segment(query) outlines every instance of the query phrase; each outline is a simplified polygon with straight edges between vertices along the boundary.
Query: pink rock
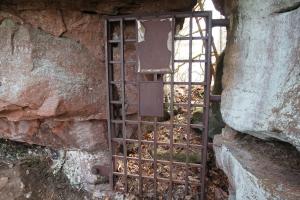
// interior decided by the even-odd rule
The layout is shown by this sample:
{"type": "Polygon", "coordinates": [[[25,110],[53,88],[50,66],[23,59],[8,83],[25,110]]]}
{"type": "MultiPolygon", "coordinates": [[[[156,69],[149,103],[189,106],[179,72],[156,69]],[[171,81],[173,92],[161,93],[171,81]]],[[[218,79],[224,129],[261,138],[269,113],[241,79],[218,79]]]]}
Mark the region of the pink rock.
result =
{"type": "Polygon", "coordinates": [[[105,72],[103,64],[95,59],[84,46],[74,41],[67,38],[57,38],[42,31],[34,28],[28,25],[17,25],[11,20],[4,20],[0,26],[0,32],[1,36],[0,41],[1,52],[0,73],[1,77],[0,98],[2,101],[0,104],[0,115],[14,121],[43,118],[48,117],[57,117],[67,119],[101,119],[105,118],[105,72]]]}
{"type": "Polygon", "coordinates": [[[20,13],[20,17],[27,23],[31,24],[33,27],[42,29],[42,30],[55,36],[59,36],[66,31],[66,28],[62,18],[61,11],[53,9],[49,9],[45,10],[26,10],[20,13]]]}
{"type": "Polygon", "coordinates": [[[46,146],[50,146],[54,148],[61,148],[80,149],[89,151],[100,150],[105,150],[108,148],[107,144],[107,140],[105,135],[106,131],[106,122],[98,120],[82,121],[55,121],[54,119],[40,120],[32,120],[13,122],[0,118],[0,137],[9,139],[17,141],[26,142],[32,144],[38,144],[46,146]]]}

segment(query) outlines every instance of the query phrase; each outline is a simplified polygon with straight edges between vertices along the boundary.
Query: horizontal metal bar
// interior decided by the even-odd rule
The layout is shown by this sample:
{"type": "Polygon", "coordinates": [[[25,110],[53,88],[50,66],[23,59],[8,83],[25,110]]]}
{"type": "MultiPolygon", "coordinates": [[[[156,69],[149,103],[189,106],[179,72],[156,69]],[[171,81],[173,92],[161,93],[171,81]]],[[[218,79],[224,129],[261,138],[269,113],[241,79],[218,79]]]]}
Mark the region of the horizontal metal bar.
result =
{"type": "Polygon", "coordinates": [[[121,19],[125,20],[129,20],[129,21],[141,18],[146,18],[144,17],[151,18],[170,18],[174,17],[176,18],[195,17],[208,17],[211,15],[211,11],[187,11],[185,12],[161,12],[153,13],[149,14],[149,13],[144,14],[130,15],[126,15],[108,16],[104,16],[109,22],[120,21],[121,19]]]}
{"type": "Polygon", "coordinates": [[[111,104],[122,104],[122,102],[120,101],[110,101],[111,104]]]}
{"type": "Polygon", "coordinates": [[[121,62],[119,61],[115,61],[111,60],[110,62],[109,60],[109,64],[121,64],[121,62]]]}
{"type": "MultiPolygon", "coordinates": [[[[175,106],[179,106],[188,107],[188,104],[186,103],[178,103],[174,102],[173,105],[175,106]]],[[[191,103],[190,106],[193,107],[204,107],[204,104],[195,104],[191,103]]],[[[168,102],[164,102],[165,105],[170,105],[172,104],[168,102]]]]}
{"type": "Polygon", "coordinates": [[[130,39],[125,39],[125,42],[136,42],[138,41],[134,38],[128,38],[130,39]]]}
{"type": "MultiPolygon", "coordinates": [[[[189,144],[189,145],[182,143],[173,143],[173,146],[184,147],[184,148],[188,146],[192,148],[203,148],[203,145],[193,144],[189,144]]],[[[112,138],[111,140],[115,142],[120,143],[124,141],[124,139],[122,138],[112,138]]],[[[126,142],[133,143],[137,143],[140,141],[136,139],[125,139],[126,142]]],[[[154,144],[154,141],[148,140],[141,140],[141,143],[148,144],[154,144]]],[[[170,146],[170,143],[162,142],[157,142],[157,145],[166,146],[170,146]]]]}
{"type": "MultiPolygon", "coordinates": [[[[141,124],[152,125],[158,124],[156,125],[161,126],[169,126],[173,125],[174,127],[183,126],[187,126],[185,127],[189,126],[188,124],[170,123],[161,122],[147,121],[140,121],[141,124]]],[[[204,127],[203,124],[191,124],[189,125],[193,128],[202,128],[204,127]]],[[[137,124],[140,122],[136,120],[125,120],[125,123],[132,124],[137,124]]],[[[112,123],[122,123],[122,120],[112,120],[112,123]]]]}
{"type": "Polygon", "coordinates": [[[229,19],[212,19],[212,27],[218,27],[216,26],[221,27],[228,27],[230,23],[229,19]]]}
{"type": "MultiPolygon", "coordinates": [[[[129,84],[136,85],[138,84],[138,82],[132,81],[124,81],[125,84],[129,84]]],[[[122,84],[122,81],[110,81],[110,84],[122,84]]]]}
{"type": "MultiPolygon", "coordinates": [[[[122,62],[120,61],[116,61],[112,60],[108,62],[110,63],[108,64],[122,64],[122,62]]],[[[135,61],[125,61],[124,64],[134,64],[137,62],[135,61]]]]}
{"type": "Polygon", "coordinates": [[[122,18],[124,21],[135,21],[136,19],[137,18],[132,15],[117,15],[115,16],[104,16],[104,18],[106,17],[109,22],[117,22],[121,21],[122,18]]]}
{"type": "MultiPolygon", "coordinates": [[[[166,178],[157,177],[156,179],[159,181],[166,182],[170,182],[170,179],[166,178]]],[[[192,185],[201,186],[201,182],[199,181],[190,181],[188,182],[192,185]]],[[[171,182],[179,184],[183,184],[186,182],[183,180],[173,179],[173,181],[171,182]]],[[[131,174],[128,173],[127,175],[128,177],[139,178],[139,175],[131,174]]],[[[114,175],[120,176],[124,176],[126,174],[119,172],[113,172],[114,175]]],[[[142,176],[142,178],[147,179],[154,180],[154,177],[150,176],[142,176]]]]}
{"type": "Polygon", "coordinates": [[[111,18],[107,18],[108,21],[111,22],[120,22],[121,20],[122,19],[118,16],[114,16],[116,17],[114,18],[109,17],[111,18]]]}
{"type": "Polygon", "coordinates": [[[170,82],[166,81],[168,82],[164,82],[162,83],[167,84],[182,85],[190,85],[188,84],[195,85],[206,85],[206,83],[204,82],[190,82],[192,83],[186,82],[172,82],[174,83],[170,82]]]}
{"type": "Polygon", "coordinates": [[[110,40],[107,42],[112,43],[120,43],[122,41],[120,40],[116,39],[114,40],[110,40]]]}
{"type": "MultiPolygon", "coordinates": [[[[181,36],[183,37],[177,36],[179,37],[174,37],[174,39],[175,41],[180,40],[190,40],[190,37],[181,36]]],[[[207,37],[191,37],[193,41],[194,40],[205,40],[209,38],[207,37]]]]}
{"type": "MultiPolygon", "coordinates": [[[[173,164],[185,166],[187,165],[191,167],[198,167],[202,168],[202,164],[190,163],[180,162],[172,161],[173,164]]],[[[171,161],[165,160],[161,160],[157,159],[157,162],[160,163],[166,164],[170,164],[171,161]]],[[[127,156],[126,158],[129,160],[132,160],[139,161],[139,158],[135,157],[131,157],[127,156]]],[[[154,162],[154,160],[152,159],[145,159],[141,158],[141,161],[148,162],[154,162]]],[[[115,158],[122,159],[124,159],[124,156],[116,155],[111,155],[115,158]]]]}
{"type": "Polygon", "coordinates": [[[187,63],[191,62],[196,63],[202,63],[200,62],[204,63],[207,61],[203,60],[191,60],[191,61],[187,59],[188,60],[182,59],[178,60],[174,60],[174,62],[175,62],[179,63],[177,62],[183,63],[187,63]]]}
{"type": "MultiPolygon", "coordinates": [[[[173,82],[174,85],[189,85],[189,82],[173,82]]],[[[203,86],[207,84],[204,82],[191,82],[191,85],[203,85],[203,86]]],[[[138,83],[139,82],[131,81],[125,81],[125,84],[130,84],[137,85],[138,83]]],[[[110,81],[111,84],[122,84],[122,82],[120,81],[110,81]]],[[[166,81],[162,83],[168,85],[172,84],[172,82],[166,81]]]]}
{"type": "MultiPolygon", "coordinates": [[[[107,42],[112,43],[119,43],[122,41],[118,39],[113,39],[115,40],[110,40],[107,42]]],[[[135,42],[138,40],[134,39],[125,39],[124,42],[135,42]]]]}
{"type": "Polygon", "coordinates": [[[210,101],[214,102],[218,102],[221,101],[221,95],[210,95],[210,101]]]}

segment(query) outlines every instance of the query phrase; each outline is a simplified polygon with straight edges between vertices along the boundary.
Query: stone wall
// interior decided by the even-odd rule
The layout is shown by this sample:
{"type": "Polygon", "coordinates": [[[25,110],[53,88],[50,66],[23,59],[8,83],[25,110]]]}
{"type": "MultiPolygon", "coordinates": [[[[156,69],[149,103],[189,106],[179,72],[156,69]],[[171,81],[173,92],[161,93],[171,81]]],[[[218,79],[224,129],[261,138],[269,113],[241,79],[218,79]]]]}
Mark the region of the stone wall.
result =
{"type": "Polygon", "coordinates": [[[73,148],[91,151],[107,149],[106,132],[106,92],[104,56],[104,15],[126,14],[152,12],[169,11],[191,10],[196,1],[165,0],[157,1],[146,0],[142,1],[90,1],[83,0],[77,1],[65,0],[61,1],[57,0],[27,1],[19,0],[7,1],[0,1],[0,127],[0,137],[29,143],[33,143],[58,148],[73,148]]]}

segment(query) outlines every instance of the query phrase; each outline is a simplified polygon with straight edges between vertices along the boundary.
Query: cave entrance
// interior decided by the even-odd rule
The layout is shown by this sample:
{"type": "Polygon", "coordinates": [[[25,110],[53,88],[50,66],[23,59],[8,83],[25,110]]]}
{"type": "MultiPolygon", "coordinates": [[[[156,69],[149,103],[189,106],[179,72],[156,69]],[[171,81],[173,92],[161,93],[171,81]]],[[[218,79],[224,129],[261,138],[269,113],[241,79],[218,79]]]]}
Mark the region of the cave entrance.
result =
{"type": "Polygon", "coordinates": [[[106,32],[106,58],[108,93],[108,133],[109,147],[112,158],[109,180],[112,188],[117,191],[134,194],[142,198],[183,199],[188,196],[192,199],[205,199],[206,187],[206,170],[208,139],[209,109],[212,96],[210,96],[212,26],[225,22],[221,20],[212,20],[212,13],[208,11],[198,11],[196,12],[168,13],[152,16],[120,16],[108,17],[105,24],[106,32]],[[188,32],[182,33],[181,31],[186,24],[188,32]]]}

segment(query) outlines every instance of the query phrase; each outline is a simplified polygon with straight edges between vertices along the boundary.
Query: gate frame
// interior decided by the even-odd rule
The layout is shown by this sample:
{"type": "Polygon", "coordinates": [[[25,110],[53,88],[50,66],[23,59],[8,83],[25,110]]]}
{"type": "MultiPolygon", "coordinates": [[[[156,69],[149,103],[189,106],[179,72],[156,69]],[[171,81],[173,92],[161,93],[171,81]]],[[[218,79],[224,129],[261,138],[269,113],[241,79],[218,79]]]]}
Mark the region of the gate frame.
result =
{"type": "MultiPolygon", "coordinates": [[[[204,88],[204,106],[203,104],[204,116],[202,138],[201,186],[200,199],[202,200],[206,199],[206,189],[207,159],[208,137],[209,120],[211,73],[210,74],[211,59],[212,28],[213,26],[212,11],[190,11],[186,12],[169,12],[153,14],[131,15],[108,16],[105,21],[105,59],[106,71],[107,93],[107,113],[108,137],[107,135],[109,150],[111,158],[109,180],[111,188],[112,190],[114,186],[114,175],[119,175],[114,172],[114,158],[112,146],[112,121],[111,115],[113,98],[111,83],[112,75],[110,65],[114,63],[111,59],[111,44],[118,41],[120,45],[120,55],[121,75],[122,81],[121,85],[122,91],[121,90],[122,120],[122,129],[123,137],[122,139],[124,151],[123,159],[124,157],[124,173],[119,174],[125,176],[125,192],[128,192],[127,180],[128,176],[127,169],[127,153],[126,142],[129,138],[126,138],[125,121],[126,114],[125,111],[125,83],[124,70],[125,66],[124,55],[124,21],[135,21],[141,18],[143,19],[170,18],[172,19],[172,69],[174,69],[174,64],[175,22],[175,18],[190,18],[189,37],[188,36],[189,44],[189,70],[191,70],[192,60],[191,55],[192,41],[194,37],[191,35],[192,25],[192,19],[195,17],[204,17],[206,20],[206,42],[204,43],[205,47],[205,75],[203,84],[204,88]],[[109,33],[110,29],[109,24],[111,22],[120,22],[120,39],[115,41],[111,39],[109,33]]],[[[139,121],[138,119],[139,147],[139,171],[141,164],[141,133],[140,128],[141,120],[139,111],[138,110],[139,121]]],[[[172,179],[172,166],[173,160],[171,153],[170,166],[170,176],[169,180],[170,186],[174,183],[172,179]]],[[[135,178],[139,178],[139,194],[142,194],[142,178],[146,178],[140,174],[135,178]]],[[[171,76],[171,95],[173,99],[174,95],[174,76],[171,76]]],[[[173,117],[173,111],[174,105],[172,100],[170,104],[172,108],[171,117],[173,117]]],[[[173,138],[170,138],[170,148],[173,149],[173,138]]],[[[192,84],[191,79],[189,79],[188,85],[190,90],[192,84]]],[[[156,197],[157,197],[157,183],[154,184],[156,197]]],[[[173,121],[171,125],[172,137],[173,137],[173,129],[174,125],[173,121]]],[[[155,140],[157,146],[157,140],[154,133],[154,149],[155,149],[155,140]]],[[[137,43],[137,29],[136,32],[136,41],[125,40],[128,41],[137,43]]],[[[152,180],[156,181],[159,179],[155,176],[156,171],[152,180]]],[[[191,108],[191,103],[189,98],[189,108],[191,108]]],[[[157,160],[154,158],[154,163],[157,164],[157,160]]],[[[154,157],[156,155],[156,149],[154,152],[154,157]]],[[[157,120],[155,120],[156,126],[157,128],[157,120]]],[[[191,115],[190,110],[189,112],[189,118],[191,115]]],[[[157,81],[157,73],[155,77],[157,81]]],[[[172,188],[171,186],[170,192],[172,192],[172,188]]],[[[138,72],[136,72],[138,77],[139,77],[138,72]]],[[[137,78],[137,83],[140,81],[137,78]]],[[[187,180],[184,181],[187,185],[187,180]]]]}

